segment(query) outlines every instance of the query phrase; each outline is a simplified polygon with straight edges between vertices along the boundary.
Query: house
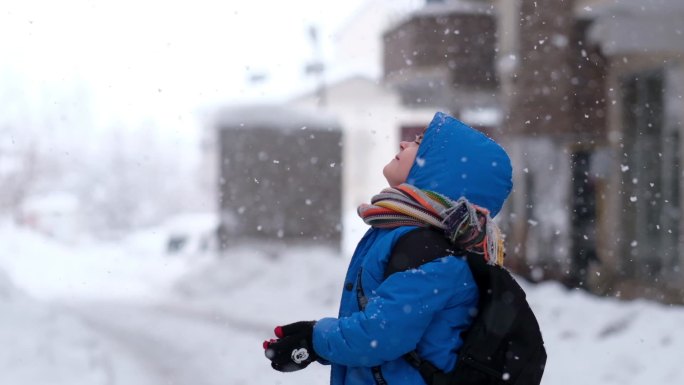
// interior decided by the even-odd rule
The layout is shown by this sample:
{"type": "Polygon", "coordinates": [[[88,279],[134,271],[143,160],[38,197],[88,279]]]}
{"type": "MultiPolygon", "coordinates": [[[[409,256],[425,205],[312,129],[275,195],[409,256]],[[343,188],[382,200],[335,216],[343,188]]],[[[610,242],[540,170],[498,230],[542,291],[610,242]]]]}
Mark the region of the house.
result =
{"type": "Polygon", "coordinates": [[[514,191],[499,219],[507,237],[508,263],[515,271],[533,280],[556,279],[571,287],[584,287],[592,291],[624,297],[646,297],[682,303],[684,288],[684,228],[681,224],[682,204],[681,136],[684,105],[684,36],[684,3],[678,0],[624,1],[581,0],[560,2],[553,0],[433,0],[385,33],[385,79],[398,90],[405,105],[443,106],[462,119],[473,111],[495,111],[488,133],[498,138],[510,154],[514,164],[514,191]]]}
{"type": "Polygon", "coordinates": [[[246,241],[259,243],[265,245],[272,243],[310,243],[339,248],[341,240],[342,134],[336,120],[326,114],[314,114],[279,105],[249,105],[228,107],[218,110],[213,121],[218,143],[218,182],[220,219],[219,230],[220,247],[224,249],[246,241]]]}
{"type": "Polygon", "coordinates": [[[606,162],[607,143],[605,82],[606,70],[605,59],[597,45],[585,38],[592,19],[577,16],[573,2],[523,1],[516,2],[498,2],[498,24],[502,38],[498,45],[502,102],[506,118],[501,130],[504,134],[501,140],[514,162],[514,190],[503,219],[508,238],[510,260],[516,271],[533,279],[558,279],[571,286],[585,286],[593,262],[599,260],[600,242],[608,238],[602,236],[602,209],[605,205],[601,193],[605,187],[606,165],[597,162],[606,162]]]}
{"type": "Polygon", "coordinates": [[[486,2],[433,1],[397,23],[384,33],[384,81],[399,93],[403,104],[409,107],[441,107],[460,117],[469,111],[500,110],[499,96],[497,92],[499,82],[495,68],[496,20],[492,6],[486,2]]]}
{"type": "Polygon", "coordinates": [[[684,214],[682,153],[683,149],[681,134],[684,128],[684,3],[678,0],[645,1],[625,0],[617,3],[586,1],[578,3],[575,12],[578,17],[590,18],[592,22],[587,29],[586,39],[598,46],[606,61],[605,96],[610,102],[606,104],[607,147],[612,159],[607,176],[601,213],[604,217],[601,228],[607,239],[599,245],[599,258],[605,263],[597,269],[601,278],[593,279],[595,287],[608,292],[619,292],[627,296],[645,296],[682,302],[684,287],[684,224],[681,220],[684,214]]]}

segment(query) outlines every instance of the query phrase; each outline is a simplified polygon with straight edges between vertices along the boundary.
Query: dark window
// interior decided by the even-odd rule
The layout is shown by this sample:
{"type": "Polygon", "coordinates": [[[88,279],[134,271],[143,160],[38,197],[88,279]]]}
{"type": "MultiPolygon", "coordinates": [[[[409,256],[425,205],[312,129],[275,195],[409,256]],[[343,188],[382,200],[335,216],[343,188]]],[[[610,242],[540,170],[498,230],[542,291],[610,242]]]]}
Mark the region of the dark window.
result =
{"type": "Polygon", "coordinates": [[[677,130],[664,127],[664,72],[659,70],[639,73],[622,79],[623,103],[624,147],[622,160],[623,228],[623,253],[625,260],[625,274],[652,277],[659,274],[663,268],[671,267],[678,255],[679,213],[679,185],[680,165],[678,152],[679,144],[679,136],[677,130]]]}
{"type": "Polygon", "coordinates": [[[414,141],[417,135],[419,135],[424,132],[426,126],[422,125],[407,125],[401,127],[400,132],[400,141],[414,141]]]}
{"type": "Polygon", "coordinates": [[[572,256],[569,280],[570,286],[582,286],[587,277],[587,273],[590,263],[597,260],[596,247],[596,191],[595,180],[590,173],[591,161],[591,152],[587,150],[580,150],[571,154],[572,174],[571,214],[572,236],[572,256]]]}

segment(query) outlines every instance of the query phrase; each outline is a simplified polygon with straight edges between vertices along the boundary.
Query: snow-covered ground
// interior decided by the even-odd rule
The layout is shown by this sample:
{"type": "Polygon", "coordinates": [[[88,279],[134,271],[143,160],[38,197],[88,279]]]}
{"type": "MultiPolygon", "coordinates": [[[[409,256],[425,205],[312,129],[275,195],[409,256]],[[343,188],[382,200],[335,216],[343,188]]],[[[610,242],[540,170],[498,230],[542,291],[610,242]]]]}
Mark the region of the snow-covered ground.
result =
{"type": "MultiPolygon", "coordinates": [[[[150,230],[116,243],[83,242],[66,244],[3,222],[0,228],[0,278],[0,384],[19,385],[67,384],[71,385],[242,384],[327,384],[328,368],[315,364],[303,371],[285,374],[273,371],[264,357],[261,342],[271,336],[274,325],[305,319],[334,315],[348,258],[322,248],[301,246],[267,250],[245,246],[233,248],[220,259],[209,255],[165,255],[164,233],[150,230]]],[[[684,370],[680,363],[684,345],[684,309],[644,301],[622,302],[566,290],[556,284],[524,285],[530,302],[539,319],[546,342],[549,358],[543,385],[577,384],[684,384],[684,370]]],[[[353,235],[360,239],[362,227],[353,235]]]]}

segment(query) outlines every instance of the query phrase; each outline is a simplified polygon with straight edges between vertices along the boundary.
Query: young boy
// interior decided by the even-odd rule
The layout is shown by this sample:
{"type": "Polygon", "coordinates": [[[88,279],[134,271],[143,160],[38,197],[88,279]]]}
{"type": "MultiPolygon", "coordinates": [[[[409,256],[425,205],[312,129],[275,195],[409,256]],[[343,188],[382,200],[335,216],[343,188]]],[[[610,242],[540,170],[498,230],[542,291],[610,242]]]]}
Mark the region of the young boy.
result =
{"type": "MultiPolygon", "coordinates": [[[[412,352],[446,373],[454,369],[462,342],[461,333],[469,327],[477,310],[478,290],[467,263],[461,256],[442,251],[439,258],[424,258],[435,251],[436,244],[461,237],[459,225],[452,220],[461,197],[492,216],[499,212],[512,187],[512,173],[510,160],[505,151],[494,141],[446,114],[437,113],[423,134],[413,142],[400,142],[400,152],[382,169],[390,187],[371,199],[371,205],[361,205],[359,215],[372,226],[360,241],[352,257],[346,276],[338,316],[317,321],[303,321],[275,328],[277,339],[265,342],[264,347],[274,369],[281,371],[301,370],[314,361],[332,365],[331,385],[425,384],[421,374],[404,356],[412,352]],[[444,232],[422,231],[426,228],[436,228],[444,232]]],[[[484,258],[491,263],[502,264],[503,253],[494,233],[490,236],[490,243],[477,241],[484,258]]]]}

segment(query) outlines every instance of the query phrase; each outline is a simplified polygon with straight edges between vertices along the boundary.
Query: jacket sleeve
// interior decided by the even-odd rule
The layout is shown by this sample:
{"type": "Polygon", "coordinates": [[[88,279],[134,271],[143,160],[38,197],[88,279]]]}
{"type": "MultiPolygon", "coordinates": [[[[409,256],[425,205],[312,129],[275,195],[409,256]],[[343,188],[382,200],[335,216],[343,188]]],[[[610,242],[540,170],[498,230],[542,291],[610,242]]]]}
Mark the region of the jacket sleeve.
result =
{"type": "Polygon", "coordinates": [[[383,281],[374,293],[367,293],[368,303],[365,310],[354,313],[350,317],[320,319],[314,327],[313,339],[314,349],[318,355],[331,362],[348,366],[376,366],[396,359],[415,348],[436,312],[447,307],[462,306],[464,312],[471,310],[465,304],[476,302],[477,288],[465,261],[457,257],[449,256],[432,261],[417,268],[393,274],[383,281]]]}

